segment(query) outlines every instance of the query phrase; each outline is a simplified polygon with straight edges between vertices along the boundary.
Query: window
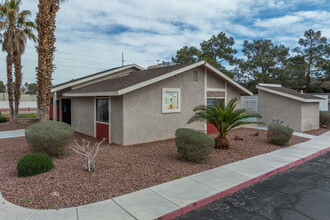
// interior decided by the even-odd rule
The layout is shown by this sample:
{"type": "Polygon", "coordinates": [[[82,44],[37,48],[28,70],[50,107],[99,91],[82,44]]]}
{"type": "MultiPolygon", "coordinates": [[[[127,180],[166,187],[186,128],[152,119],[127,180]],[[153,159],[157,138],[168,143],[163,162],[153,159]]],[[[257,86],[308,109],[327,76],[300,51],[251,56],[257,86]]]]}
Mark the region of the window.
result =
{"type": "Polygon", "coordinates": [[[193,81],[199,82],[198,81],[198,71],[194,71],[193,77],[193,81]]]}
{"type": "Polygon", "coordinates": [[[207,101],[207,107],[210,107],[214,105],[220,105],[220,103],[223,103],[224,105],[224,99],[214,98],[208,98],[207,101]]]}
{"type": "Polygon", "coordinates": [[[162,91],[162,113],[171,113],[180,112],[181,110],[181,104],[180,95],[181,90],[180,89],[170,88],[163,88],[162,91]]]}
{"type": "Polygon", "coordinates": [[[109,121],[109,100],[107,99],[96,99],[96,121],[99,122],[108,123],[109,121]]]}

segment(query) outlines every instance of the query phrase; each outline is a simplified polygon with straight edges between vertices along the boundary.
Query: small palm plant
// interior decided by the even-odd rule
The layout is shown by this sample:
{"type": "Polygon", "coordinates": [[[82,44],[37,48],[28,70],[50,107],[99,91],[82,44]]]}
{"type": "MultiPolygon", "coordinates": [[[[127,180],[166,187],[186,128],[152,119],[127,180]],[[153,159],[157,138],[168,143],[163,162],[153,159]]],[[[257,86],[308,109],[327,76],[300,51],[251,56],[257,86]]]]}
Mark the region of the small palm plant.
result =
{"type": "Polygon", "coordinates": [[[223,103],[209,107],[204,105],[200,105],[194,108],[195,115],[189,119],[188,124],[198,121],[202,122],[206,121],[210,123],[216,127],[219,133],[219,134],[215,139],[215,148],[222,149],[228,149],[230,145],[226,137],[227,133],[232,129],[239,126],[249,124],[262,124],[262,122],[256,122],[243,120],[252,117],[261,118],[260,114],[247,112],[245,109],[236,109],[237,101],[237,97],[229,101],[227,106],[223,103]]]}

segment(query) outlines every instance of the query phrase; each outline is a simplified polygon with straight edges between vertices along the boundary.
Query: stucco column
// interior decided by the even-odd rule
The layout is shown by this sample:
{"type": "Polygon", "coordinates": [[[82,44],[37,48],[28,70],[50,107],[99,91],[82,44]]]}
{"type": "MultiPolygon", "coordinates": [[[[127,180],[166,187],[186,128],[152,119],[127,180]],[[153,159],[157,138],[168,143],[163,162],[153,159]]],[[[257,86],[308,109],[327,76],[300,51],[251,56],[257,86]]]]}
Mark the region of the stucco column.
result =
{"type": "Polygon", "coordinates": [[[227,106],[228,102],[228,91],[227,82],[225,82],[225,106],[227,106]]]}
{"type": "Polygon", "coordinates": [[[53,97],[53,121],[57,121],[57,107],[56,103],[57,99],[57,94],[58,93],[54,92],[53,97]]]}
{"type": "Polygon", "coordinates": [[[60,99],[59,102],[59,121],[63,121],[62,108],[62,99],[60,99]]]}

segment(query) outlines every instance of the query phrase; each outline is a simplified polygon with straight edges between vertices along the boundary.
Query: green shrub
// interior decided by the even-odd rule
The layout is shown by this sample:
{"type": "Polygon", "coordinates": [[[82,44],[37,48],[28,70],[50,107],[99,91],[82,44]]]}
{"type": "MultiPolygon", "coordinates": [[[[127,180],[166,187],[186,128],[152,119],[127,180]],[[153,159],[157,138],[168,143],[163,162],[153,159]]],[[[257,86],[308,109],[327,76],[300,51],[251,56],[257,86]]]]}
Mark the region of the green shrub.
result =
{"type": "Polygon", "coordinates": [[[43,121],[45,122],[40,122],[32,125],[27,128],[25,132],[27,142],[29,147],[32,152],[38,152],[45,153],[52,157],[55,156],[61,156],[65,155],[68,151],[68,146],[73,140],[74,135],[74,131],[72,127],[66,123],[54,121],[43,121]]]}
{"type": "Polygon", "coordinates": [[[42,173],[50,171],[54,166],[51,159],[47,154],[39,153],[31,153],[33,154],[28,154],[22,157],[19,161],[17,165],[18,176],[21,177],[33,176],[42,173]]]}
{"type": "Polygon", "coordinates": [[[181,129],[177,129],[175,135],[176,135],[175,142],[177,147],[177,151],[178,151],[180,155],[180,159],[197,163],[201,163],[204,162],[207,157],[212,151],[215,145],[215,144],[214,140],[204,133],[192,129],[184,128],[179,128],[181,129]]]}
{"type": "Polygon", "coordinates": [[[282,125],[274,124],[270,124],[272,125],[268,125],[268,134],[267,132],[268,141],[273,144],[278,145],[284,146],[285,145],[289,142],[292,136],[293,132],[294,131],[290,128],[282,125]]]}
{"type": "Polygon", "coordinates": [[[330,128],[330,111],[320,111],[320,126],[324,126],[328,128],[330,128]]]}
{"type": "Polygon", "coordinates": [[[6,117],[2,116],[0,116],[0,123],[3,123],[7,121],[6,117]]]}

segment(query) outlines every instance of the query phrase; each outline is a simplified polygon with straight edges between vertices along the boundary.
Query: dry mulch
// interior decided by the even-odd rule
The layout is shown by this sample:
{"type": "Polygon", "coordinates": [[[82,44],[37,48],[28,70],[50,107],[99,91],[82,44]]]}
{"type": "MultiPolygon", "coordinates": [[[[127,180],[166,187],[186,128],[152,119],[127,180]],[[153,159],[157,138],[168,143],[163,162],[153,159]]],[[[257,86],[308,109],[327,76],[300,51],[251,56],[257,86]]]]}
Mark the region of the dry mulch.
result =
{"type": "Polygon", "coordinates": [[[312,130],[304,132],[304,133],[312,135],[319,136],[329,131],[330,131],[330,129],[323,128],[319,128],[319,129],[312,130]]]}
{"type": "Polygon", "coordinates": [[[16,123],[12,123],[8,121],[4,123],[0,123],[0,131],[7,131],[11,130],[24,129],[29,126],[39,121],[37,120],[39,119],[18,119],[18,122],[16,123]]]}
{"type": "MultiPolygon", "coordinates": [[[[112,145],[104,150],[97,156],[96,165],[96,171],[89,173],[82,169],[79,157],[73,153],[62,159],[53,159],[55,168],[50,172],[27,178],[18,178],[16,168],[17,161],[29,151],[24,137],[0,140],[0,189],[4,198],[11,202],[24,207],[41,209],[46,208],[57,209],[82,205],[104,200],[176,179],[250,157],[276,150],[282,147],[269,144],[266,137],[266,131],[244,128],[240,128],[231,131],[228,135],[231,145],[230,150],[221,150],[215,149],[204,164],[196,164],[177,160],[177,153],[174,139],[137,145],[127,146],[112,145]],[[243,141],[234,140],[235,135],[242,137],[243,141]],[[259,136],[255,136],[258,131],[259,136]]],[[[309,140],[305,138],[293,136],[289,144],[292,145],[309,140]]],[[[77,132],[76,139],[90,138],[77,132]]],[[[216,133],[210,136],[215,137],[216,133]]]]}

